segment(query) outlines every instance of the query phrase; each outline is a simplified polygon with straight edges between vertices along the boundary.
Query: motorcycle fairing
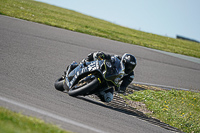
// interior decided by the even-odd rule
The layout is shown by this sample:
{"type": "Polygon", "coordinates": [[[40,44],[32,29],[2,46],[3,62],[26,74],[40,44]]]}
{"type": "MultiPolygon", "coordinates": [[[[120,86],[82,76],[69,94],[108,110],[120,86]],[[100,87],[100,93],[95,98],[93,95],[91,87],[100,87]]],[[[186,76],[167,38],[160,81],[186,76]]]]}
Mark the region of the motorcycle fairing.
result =
{"type": "Polygon", "coordinates": [[[99,73],[106,81],[110,82],[114,85],[118,87],[119,87],[119,83],[123,77],[124,73],[124,66],[121,66],[120,60],[116,57],[115,58],[114,64],[108,60],[99,60],[88,62],[87,61],[85,65],[81,63],[73,71],[68,74],[70,75],[66,75],[66,83],[69,88],[72,88],[75,83],[79,81],[79,80],[85,76],[87,76],[92,73],[95,72],[99,72],[99,73]],[[103,66],[105,66],[105,69],[101,73],[103,66]]]}

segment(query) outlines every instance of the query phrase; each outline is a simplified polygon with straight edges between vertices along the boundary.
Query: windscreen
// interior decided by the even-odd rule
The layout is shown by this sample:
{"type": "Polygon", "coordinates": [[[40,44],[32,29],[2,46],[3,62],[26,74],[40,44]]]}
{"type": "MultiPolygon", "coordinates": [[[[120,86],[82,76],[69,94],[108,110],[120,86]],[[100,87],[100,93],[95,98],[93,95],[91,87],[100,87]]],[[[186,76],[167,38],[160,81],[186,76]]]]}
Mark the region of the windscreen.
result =
{"type": "Polygon", "coordinates": [[[125,66],[124,68],[124,66],[117,57],[112,57],[112,60],[110,61],[107,60],[105,63],[106,67],[106,72],[104,73],[105,77],[105,79],[110,80],[108,81],[112,81],[116,83],[117,83],[117,81],[121,80],[122,77],[123,79],[124,71],[125,66]]]}

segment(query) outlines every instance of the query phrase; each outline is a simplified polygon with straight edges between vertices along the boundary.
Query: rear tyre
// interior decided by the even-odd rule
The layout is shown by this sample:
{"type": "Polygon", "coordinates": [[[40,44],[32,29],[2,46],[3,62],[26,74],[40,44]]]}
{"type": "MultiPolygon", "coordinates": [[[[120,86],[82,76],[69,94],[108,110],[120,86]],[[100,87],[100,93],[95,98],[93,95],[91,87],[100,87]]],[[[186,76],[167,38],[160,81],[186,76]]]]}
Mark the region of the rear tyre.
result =
{"type": "Polygon", "coordinates": [[[92,90],[96,89],[99,85],[99,80],[96,78],[93,79],[87,82],[83,85],[82,84],[79,88],[79,84],[75,85],[73,88],[68,91],[68,94],[71,96],[75,97],[79,95],[84,95],[92,90]]]}
{"type": "Polygon", "coordinates": [[[55,81],[54,85],[56,90],[64,92],[63,91],[65,90],[63,86],[64,82],[64,78],[62,77],[61,77],[55,81]]]}

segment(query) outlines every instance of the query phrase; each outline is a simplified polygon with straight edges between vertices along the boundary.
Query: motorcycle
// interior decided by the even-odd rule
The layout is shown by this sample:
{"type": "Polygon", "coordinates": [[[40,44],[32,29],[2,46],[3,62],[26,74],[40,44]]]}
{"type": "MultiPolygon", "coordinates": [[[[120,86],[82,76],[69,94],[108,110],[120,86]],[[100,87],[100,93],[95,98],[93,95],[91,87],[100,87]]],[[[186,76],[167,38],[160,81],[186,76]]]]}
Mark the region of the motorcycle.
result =
{"type": "Polygon", "coordinates": [[[79,96],[84,96],[94,94],[98,95],[100,92],[105,91],[112,87],[119,87],[119,84],[125,73],[124,72],[125,66],[120,61],[117,57],[112,57],[112,60],[97,60],[89,62],[80,63],[79,66],[76,62],[72,63],[76,65],[76,67],[72,70],[71,71],[69,67],[62,77],[57,80],[56,81],[54,85],[56,89],[60,91],[64,91],[66,90],[69,95],[74,97],[79,96]]]}

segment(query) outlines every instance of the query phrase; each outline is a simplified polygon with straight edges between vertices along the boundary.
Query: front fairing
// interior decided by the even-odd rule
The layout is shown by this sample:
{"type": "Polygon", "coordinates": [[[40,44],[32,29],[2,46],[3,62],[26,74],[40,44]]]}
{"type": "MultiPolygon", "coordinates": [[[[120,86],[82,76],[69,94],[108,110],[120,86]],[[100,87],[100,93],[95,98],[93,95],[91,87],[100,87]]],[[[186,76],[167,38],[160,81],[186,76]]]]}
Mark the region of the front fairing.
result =
{"type": "Polygon", "coordinates": [[[114,62],[110,61],[108,61],[108,60],[104,62],[105,67],[105,71],[103,72],[104,76],[104,79],[111,82],[116,86],[119,86],[119,83],[123,77],[125,73],[124,72],[124,68],[123,63],[121,66],[120,60],[118,58],[114,58],[114,62]]]}
{"type": "Polygon", "coordinates": [[[73,87],[74,83],[75,85],[77,81],[78,81],[85,76],[88,76],[90,74],[98,71],[98,72],[104,79],[106,81],[110,83],[110,81],[113,85],[118,86],[119,86],[119,82],[120,82],[124,75],[124,66],[122,65],[121,64],[119,59],[117,58],[115,58],[114,62],[113,62],[109,60],[98,60],[90,62],[86,62],[86,65],[80,64],[71,72],[70,71],[69,75],[66,75],[66,83],[69,88],[73,87]]]}
{"type": "Polygon", "coordinates": [[[81,77],[82,75],[86,75],[92,73],[90,72],[99,71],[100,73],[100,68],[104,62],[103,60],[95,60],[97,61],[87,62],[85,63],[87,64],[78,64],[80,65],[76,67],[73,71],[69,73],[70,74],[66,76],[66,83],[69,88],[70,88],[74,85],[75,81],[81,77]]]}

